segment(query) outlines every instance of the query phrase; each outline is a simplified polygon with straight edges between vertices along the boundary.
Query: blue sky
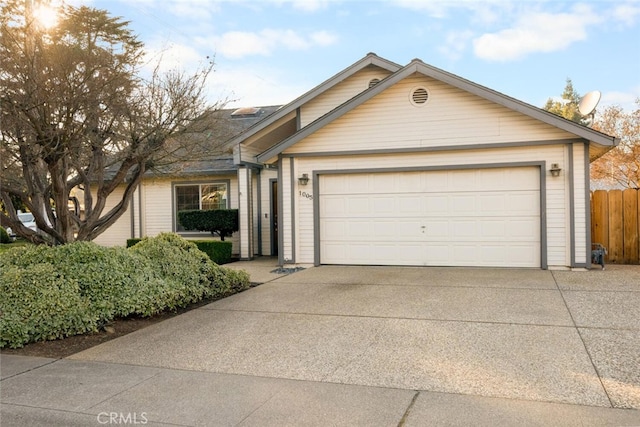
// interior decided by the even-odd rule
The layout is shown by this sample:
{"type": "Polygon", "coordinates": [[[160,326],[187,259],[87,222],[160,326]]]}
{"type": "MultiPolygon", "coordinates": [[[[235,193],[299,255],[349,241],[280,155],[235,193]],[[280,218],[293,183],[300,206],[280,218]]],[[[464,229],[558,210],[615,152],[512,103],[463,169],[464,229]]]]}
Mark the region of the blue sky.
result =
{"type": "Polygon", "coordinates": [[[640,94],[640,0],[618,1],[428,0],[346,1],[324,0],[66,0],[73,5],[83,4],[103,9],[128,21],[155,58],[162,54],[165,67],[178,66],[191,71],[209,56],[215,58],[215,72],[211,78],[209,93],[210,99],[231,98],[230,106],[284,105],[371,52],[404,66],[415,58],[538,107],[543,106],[547,98],[561,95],[567,78],[571,78],[575,88],[581,95],[593,90],[602,91],[600,107],[617,103],[630,111],[640,94]]]}

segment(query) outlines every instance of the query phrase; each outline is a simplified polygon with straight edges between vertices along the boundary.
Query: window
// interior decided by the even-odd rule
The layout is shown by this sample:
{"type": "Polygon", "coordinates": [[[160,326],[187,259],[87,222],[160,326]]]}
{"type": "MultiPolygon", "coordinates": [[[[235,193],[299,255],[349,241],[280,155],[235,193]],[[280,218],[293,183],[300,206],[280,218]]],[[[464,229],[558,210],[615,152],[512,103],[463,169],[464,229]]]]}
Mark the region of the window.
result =
{"type": "Polygon", "coordinates": [[[210,183],[208,184],[175,185],[175,228],[177,232],[185,231],[183,227],[179,224],[177,212],[185,210],[209,210],[228,209],[227,183],[210,183]]]}

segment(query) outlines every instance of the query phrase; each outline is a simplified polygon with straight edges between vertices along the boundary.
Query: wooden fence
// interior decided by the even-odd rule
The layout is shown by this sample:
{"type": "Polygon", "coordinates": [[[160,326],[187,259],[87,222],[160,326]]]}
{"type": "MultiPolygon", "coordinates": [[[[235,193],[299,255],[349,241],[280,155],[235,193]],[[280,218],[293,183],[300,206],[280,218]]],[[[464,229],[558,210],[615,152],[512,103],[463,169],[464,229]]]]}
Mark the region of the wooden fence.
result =
{"type": "Polygon", "coordinates": [[[591,234],[592,242],[602,243],[607,249],[609,255],[605,258],[608,263],[627,264],[640,264],[639,232],[640,228],[640,193],[638,189],[628,189],[624,190],[598,190],[591,193],[591,234]]]}

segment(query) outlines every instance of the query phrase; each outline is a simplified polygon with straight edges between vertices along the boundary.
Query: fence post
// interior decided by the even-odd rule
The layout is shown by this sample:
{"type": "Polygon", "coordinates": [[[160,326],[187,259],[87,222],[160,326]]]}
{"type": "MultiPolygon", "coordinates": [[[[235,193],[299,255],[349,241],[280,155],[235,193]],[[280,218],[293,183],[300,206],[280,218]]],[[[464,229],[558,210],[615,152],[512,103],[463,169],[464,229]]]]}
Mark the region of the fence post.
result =
{"type": "Polygon", "coordinates": [[[609,261],[613,263],[623,263],[623,253],[624,246],[622,212],[623,212],[622,197],[622,190],[610,190],[608,196],[608,211],[609,233],[609,242],[608,253],[609,261]]]}
{"type": "Polygon", "coordinates": [[[600,243],[607,248],[609,247],[609,239],[608,237],[609,233],[608,226],[609,228],[608,203],[608,192],[603,190],[597,190],[592,192],[591,203],[592,201],[591,211],[592,216],[591,225],[591,238],[593,243],[600,243]]]}
{"type": "Polygon", "coordinates": [[[623,247],[624,251],[623,258],[625,264],[629,264],[638,263],[638,191],[635,189],[627,189],[622,192],[623,206],[622,218],[623,224],[623,236],[624,240],[623,247]]]}

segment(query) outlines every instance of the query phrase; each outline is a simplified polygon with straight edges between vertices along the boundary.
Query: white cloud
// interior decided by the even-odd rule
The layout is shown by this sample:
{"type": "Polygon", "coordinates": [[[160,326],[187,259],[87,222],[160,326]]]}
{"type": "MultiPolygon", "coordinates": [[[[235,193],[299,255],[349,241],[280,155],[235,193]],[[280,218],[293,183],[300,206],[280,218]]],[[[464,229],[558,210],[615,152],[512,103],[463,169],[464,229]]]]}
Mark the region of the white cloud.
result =
{"type": "Polygon", "coordinates": [[[147,43],[145,48],[146,54],[146,59],[148,63],[147,68],[152,69],[160,62],[160,69],[164,71],[175,69],[179,69],[188,71],[192,71],[203,65],[208,61],[207,57],[197,50],[192,45],[176,43],[174,42],[169,43],[158,40],[154,40],[147,43]]]}
{"type": "Polygon", "coordinates": [[[320,32],[315,32],[310,35],[311,40],[313,40],[314,44],[320,46],[329,46],[335,44],[339,40],[338,36],[327,31],[318,31],[320,32]]]}
{"type": "Polygon", "coordinates": [[[313,12],[327,7],[331,1],[329,0],[291,0],[292,6],[297,9],[309,12],[313,12]]]}
{"type": "Polygon", "coordinates": [[[519,18],[513,27],[495,33],[485,34],[477,38],[473,42],[475,55],[481,58],[492,61],[509,61],[522,58],[531,53],[542,52],[552,52],[565,49],[573,43],[587,39],[587,27],[602,20],[587,7],[576,7],[572,13],[561,13],[555,14],[543,12],[536,12],[523,15],[519,18]]]}
{"type": "Polygon", "coordinates": [[[228,108],[256,106],[282,105],[290,102],[312,87],[303,87],[298,84],[292,84],[291,79],[280,71],[263,67],[260,68],[260,75],[255,72],[253,67],[224,67],[214,73],[211,77],[209,88],[213,100],[229,98],[228,108]]]}
{"type": "Polygon", "coordinates": [[[627,26],[633,26],[638,18],[640,18],[640,5],[637,3],[627,3],[625,4],[617,4],[614,8],[611,13],[612,18],[617,21],[621,22],[627,26]]]}
{"type": "Polygon", "coordinates": [[[452,11],[461,10],[468,10],[473,13],[472,18],[474,21],[484,23],[493,23],[497,18],[497,10],[510,9],[510,2],[505,0],[485,0],[481,1],[473,0],[393,0],[392,3],[396,6],[412,10],[424,12],[431,17],[439,19],[448,17],[452,11]]]}
{"type": "Polygon", "coordinates": [[[469,41],[473,36],[473,32],[469,30],[464,31],[448,32],[446,36],[444,45],[438,47],[438,50],[445,56],[453,60],[457,60],[461,58],[464,51],[465,51],[469,41]]]}
{"type": "Polygon", "coordinates": [[[276,50],[280,48],[285,48],[289,50],[306,50],[316,46],[326,46],[334,44],[337,40],[337,36],[325,31],[316,32],[309,35],[301,35],[294,30],[272,29],[265,29],[259,32],[252,32],[234,31],[225,33],[222,36],[214,37],[208,40],[200,39],[198,41],[209,46],[214,46],[217,53],[228,58],[237,59],[252,55],[269,56],[276,50]]]}
{"type": "MultiPolygon", "coordinates": [[[[270,7],[272,5],[280,7],[284,5],[289,5],[293,8],[305,12],[314,12],[328,7],[332,3],[338,3],[340,0],[270,0],[250,1],[236,0],[241,3],[250,4],[270,7]]],[[[218,0],[223,1],[225,0],[218,0]]]]}
{"type": "Polygon", "coordinates": [[[615,105],[619,105],[625,110],[629,112],[633,111],[637,109],[637,105],[635,101],[640,98],[640,86],[632,87],[628,92],[614,91],[606,91],[602,93],[602,97],[598,107],[599,110],[608,106],[615,105]]]}
{"type": "Polygon", "coordinates": [[[167,7],[175,16],[190,18],[196,20],[206,20],[211,19],[212,15],[219,7],[215,1],[207,0],[174,0],[170,2],[164,2],[157,7],[167,7]]]}

